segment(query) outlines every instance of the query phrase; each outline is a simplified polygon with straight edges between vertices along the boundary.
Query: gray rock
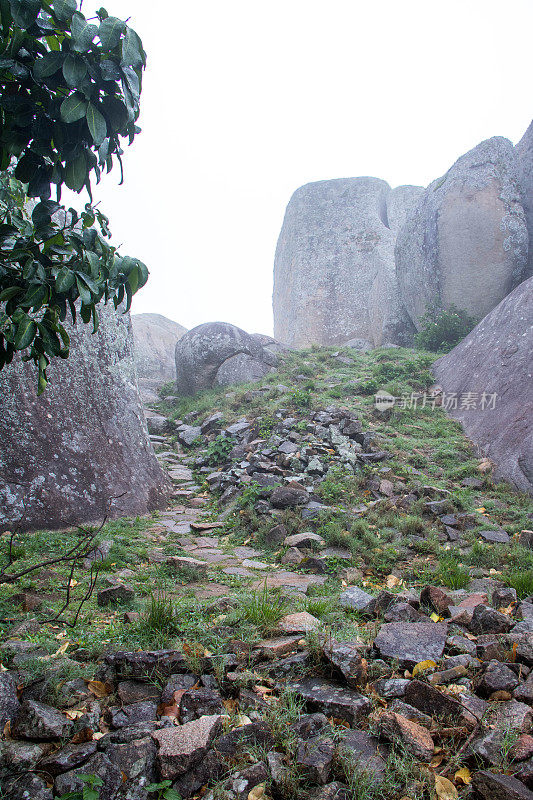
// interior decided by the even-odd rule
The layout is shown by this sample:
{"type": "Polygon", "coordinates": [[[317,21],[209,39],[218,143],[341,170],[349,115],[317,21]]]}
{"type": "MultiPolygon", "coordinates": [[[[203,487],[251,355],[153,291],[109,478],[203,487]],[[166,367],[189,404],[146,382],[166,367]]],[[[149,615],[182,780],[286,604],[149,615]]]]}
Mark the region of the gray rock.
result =
{"type": "Polygon", "coordinates": [[[75,769],[57,776],[54,783],[55,792],[60,795],[82,789],[84,784],[80,776],[95,775],[103,781],[103,786],[99,788],[99,800],[112,800],[123,783],[122,773],[119,767],[111,762],[105,753],[97,753],[81,766],[75,769]]]}
{"type": "Polygon", "coordinates": [[[189,689],[182,697],[179,705],[180,713],[180,723],[186,723],[203,716],[216,715],[225,713],[221,695],[218,691],[203,687],[196,689],[189,689]]]}
{"type": "Polygon", "coordinates": [[[156,719],[158,702],[146,700],[118,707],[109,707],[106,713],[106,717],[113,729],[127,727],[141,723],[151,722],[156,719]]]}
{"type": "Polygon", "coordinates": [[[489,771],[480,771],[474,773],[472,779],[473,786],[478,796],[482,800],[533,800],[533,792],[529,790],[526,786],[514,777],[507,775],[493,773],[489,771]]]}
{"type": "Polygon", "coordinates": [[[530,244],[528,256],[527,276],[533,276],[533,248],[531,244],[533,241],[533,123],[531,123],[524,134],[522,138],[515,147],[522,205],[524,210],[529,237],[530,244]]]}
{"type": "Polygon", "coordinates": [[[121,771],[127,778],[127,785],[130,790],[131,782],[139,783],[138,778],[142,781],[141,785],[146,785],[154,781],[156,777],[155,763],[156,759],[156,745],[152,737],[148,736],[143,738],[135,739],[126,743],[110,743],[105,752],[111,763],[119,767],[121,771]]]}
{"type": "Polygon", "coordinates": [[[323,714],[319,712],[317,713],[302,715],[296,722],[291,725],[291,729],[295,736],[299,739],[307,740],[315,737],[326,729],[329,723],[327,717],[323,714]]]}
{"type": "Polygon", "coordinates": [[[180,726],[156,731],[152,735],[159,746],[157,757],[161,776],[164,779],[173,779],[187,772],[204,757],[215,737],[220,733],[222,726],[222,720],[220,715],[206,716],[180,726]]]}
{"type": "Polygon", "coordinates": [[[95,754],[97,749],[96,742],[91,741],[81,744],[70,744],[40,761],[39,766],[40,770],[53,776],[58,775],[76,768],[87,762],[89,758],[95,754]]]}
{"type": "Polygon", "coordinates": [[[339,744],[339,750],[346,759],[357,769],[365,769],[372,783],[381,783],[385,775],[386,763],[389,753],[389,747],[385,744],[380,743],[377,738],[362,730],[351,730],[346,732],[339,744]]]}
{"type": "Polygon", "coordinates": [[[191,395],[218,385],[227,385],[231,382],[255,380],[263,376],[271,369],[273,355],[270,351],[266,351],[257,339],[236,326],[221,322],[213,322],[201,325],[187,332],[176,344],[175,354],[177,389],[179,395],[191,395]]]}
{"type": "Polygon", "coordinates": [[[73,727],[73,723],[53,707],[33,700],[25,700],[22,704],[18,715],[12,725],[13,735],[23,738],[40,741],[51,741],[68,736],[73,727]]]}
{"type": "Polygon", "coordinates": [[[8,721],[14,719],[20,709],[20,705],[17,694],[17,685],[14,676],[8,672],[0,673],[0,732],[4,727],[8,721]]]}
{"type": "Polygon", "coordinates": [[[488,663],[478,684],[477,691],[482,697],[489,697],[493,692],[500,691],[512,692],[518,686],[519,682],[515,673],[510,668],[498,661],[495,660],[488,663]]]}
{"type": "Polygon", "coordinates": [[[33,743],[8,739],[0,742],[0,778],[9,774],[31,771],[42,757],[47,745],[40,745],[33,743]]]}
{"type": "Polygon", "coordinates": [[[387,740],[393,742],[399,739],[406,751],[412,755],[417,759],[426,762],[430,762],[433,756],[434,750],[434,743],[431,736],[426,728],[396,712],[386,711],[380,715],[378,722],[378,727],[380,735],[387,740]]]}
{"type": "Polygon", "coordinates": [[[318,736],[300,742],[297,748],[295,760],[308,781],[314,784],[326,784],[331,773],[333,761],[335,753],[335,744],[332,738],[325,736],[318,736]]]}
{"type": "Polygon", "coordinates": [[[53,800],[53,795],[52,791],[41,777],[31,774],[18,775],[9,779],[2,783],[2,796],[11,800],[53,800]]]}
{"type": "Polygon", "coordinates": [[[500,543],[505,544],[509,543],[510,539],[509,535],[505,531],[501,530],[483,530],[478,533],[485,541],[492,543],[500,543]]]}
{"type": "Polygon", "coordinates": [[[469,391],[479,393],[476,409],[456,409],[448,409],[448,413],[461,422],[467,435],[496,465],[495,476],[508,481],[520,490],[533,493],[533,416],[530,411],[533,384],[531,354],[533,350],[533,328],[531,324],[531,309],[533,305],[533,277],[519,286],[507,297],[458,345],[434,364],[435,377],[445,392],[461,394],[469,391]],[[482,392],[488,399],[482,408],[482,392]],[[495,401],[492,408],[491,396],[495,401]]]}
{"type": "Polygon", "coordinates": [[[242,383],[256,382],[260,380],[272,370],[272,366],[268,363],[263,353],[263,361],[245,353],[239,353],[224,361],[218,370],[216,376],[216,384],[225,387],[242,383]]]}
{"type": "Polygon", "coordinates": [[[321,536],[310,531],[292,535],[285,538],[284,543],[288,547],[311,548],[322,547],[325,545],[325,541],[321,536]]]}
{"type": "Polygon", "coordinates": [[[447,625],[442,623],[410,623],[396,622],[382,625],[374,643],[381,657],[386,658],[397,659],[401,666],[411,667],[420,662],[427,660],[432,660],[436,662],[442,657],[447,635],[447,625]]]}
{"type": "Polygon", "coordinates": [[[274,333],[276,338],[293,346],[307,346],[314,343],[325,345],[339,344],[358,338],[377,346],[386,341],[400,341],[407,328],[410,333],[411,327],[398,302],[394,260],[395,233],[388,226],[386,202],[391,189],[386,182],[375,178],[361,177],[325,181],[307,184],[296,191],[288,204],[276,251],[274,271],[274,333]]]}
{"type": "Polygon", "coordinates": [[[153,411],[145,409],[145,417],[149,434],[154,435],[165,435],[172,427],[172,422],[166,417],[153,411]]]}
{"type": "Polygon", "coordinates": [[[478,634],[489,633],[505,633],[509,631],[514,624],[512,619],[498,611],[482,604],[475,606],[470,626],[470,630],[474,633],[478,634]]]}
{"type": "Polygon", "coordinates": [[[452,304],[476,318],[483,318],[525,277],[528,249],[528,236],[525,218],[518,189],[516,157],[511,143],[504,138],[495,137],[482,143],[459,159],[443,177],[429,185],[399,233],[396,245],[396,265],[401,298],[414,325],[419,327],[419,319],[434,302],[446,306],[452,304]]]}
{"type": "Polygon", "coordinates": [[[348,685],[352,688],[362,685],[366,682],[366,669],[360,652],[361,646],[348,641],[342,642],[338,642],[333,639],[329,639],[323,650],[324,657],[337,669],[341,672],[348,685]]]}
{"type": "Polygon", "coordinates": [[[388,227],[397,234],[406,221],[413,212],[417,204],[424,192],[424,187],[411,185],[402,185],[391,190],[387,196],[386,201],[386,208],[388,227]]]}
{"type": "Polygon", "coordinates": [[[174,381],[176,376],[175,360],[174,355],[176,343],[181,336],[186,332],[186,328],[171,320],[161,315],[152,313],[132,314],[132,324],[134,343],[134,354],[140,392],[143,397],[157,392],[163,384],[174,381]]]}
{"type": "Polygon", "coordinates": [[[305,505],[309,499],[309,495],[305,488],[296,486],[287,485],[276,487],[273,491],[270,498],[270,501],[273,507],[282,509],[305,505]]]}
{"type": "Polygon", "coordinates": [[[297,694],[303,698],[310,709],[321,711],[325,714],[347,720],[350,724],[354,724],[367,714],[371,707],[370,701],[365,697],[352,689],[343,686],[334,682],[320,678],[307,678],[299,680],[295,680],[291,686],[297,694]]]}
{"type": "Polygon", "coordinates": [[[158,463],[149,440],[136,382],[131,329],[128,316],[114,310],[112,305],[99,308],[100,326],[97,334],[92,335],[92,326],[67,324],[71,345],[69,359],[53,359],[48,371],[49,383],[45,392],[37,398],[37,377],[33,365],[16,359],[0,372],[0,438],[2,442],[0,457],[0,530],[20,522],[24,529],[59,528],[104,517],[109,507],[111,516],[137,516],[165,506],[170,492],[170,484],[158,463]]]}
{"type": "Polygon", "coordinates": [[[123,584],[116,584],[111,586],[104,588],[97,593],[97,602],[99,606],[106,606],[115,603],[127,603],[132,601],[135,597],[135,593],[133,589],[123,584]]]}
{"type": "Polygon", "coordinates": [[[372,615],[374,612],[376,602],[376,598],[366,592],[359,587],[353,586],[355,587],[349,587],[340,595],[339,602],[341,607],[353,610],[365,614],[372,615]]]}

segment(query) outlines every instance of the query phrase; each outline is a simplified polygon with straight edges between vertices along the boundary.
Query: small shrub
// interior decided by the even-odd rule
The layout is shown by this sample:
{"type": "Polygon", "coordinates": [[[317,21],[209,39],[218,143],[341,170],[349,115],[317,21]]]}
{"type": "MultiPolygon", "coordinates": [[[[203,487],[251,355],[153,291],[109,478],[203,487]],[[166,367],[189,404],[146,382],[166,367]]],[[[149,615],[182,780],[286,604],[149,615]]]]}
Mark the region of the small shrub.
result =
{"type": "Polygon", "coordinates": [[[206,449],[206,459],[209,465],[216,466],[225,463],[229,460],[229,456],[235,444],[235,438],[220,434],[210,443],[206,449]]]}
{"type": "Polygon", "coordinates": [[[421,328],[414,338],[415,346],[419,349],[434,352],[448,352],[464,339],[478,322],[465,312],[451,305],[447,308],[432,305],[420,319],[421,328]]]}
{"type": "Polygon", "coordinates": [[[311,404],[312,394],[310,389],[295,388],[290,394],[289,399],[290,403],[294,406],[298,408],[309,408],[311,404]]]}

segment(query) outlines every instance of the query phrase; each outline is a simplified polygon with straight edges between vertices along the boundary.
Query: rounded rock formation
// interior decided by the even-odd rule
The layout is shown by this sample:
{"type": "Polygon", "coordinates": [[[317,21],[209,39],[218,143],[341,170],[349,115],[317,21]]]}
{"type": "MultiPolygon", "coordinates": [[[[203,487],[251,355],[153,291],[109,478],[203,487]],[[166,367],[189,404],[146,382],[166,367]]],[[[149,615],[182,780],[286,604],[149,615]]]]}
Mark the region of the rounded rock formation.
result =
{"type": "Polygon", "coordinates": [[[175,348],[176,382],[178,394],[185,395],[192,395],[217,385],[226,386],[236,383],[256,381],[268,373],[277,362],[277,355],[262,345],[258,338],[231,324],[222,322],[212,322],[200,325],[187,332],[177,343],[175,348]]]}
{"type": "Polygon", "coordinates": [[[482,143],[459,159],[443,177],[429,185],[399,233],[395,249],[396,267],[401,300],[415,326],[420,327],[420,317],[434,304],[446,307],[453,305],[478,319],[483,318],[524,278],[528,255],[528,234],[519,189],[516,156],[512,145],[507,139],[495,137],[482,143]]]}
{"type": "MultiPolygon", "coordinates": [[[[307,184],[296,191],[288,204],[275,255],[273,304],[274,312],[274,334],[277,339],[291,346],[300,347],[313,344],[336,345],[355,338],[364,340],[374,347],[388,341],[406,344],[413,327],[398,303],[394,259],[395,232],[390,229],[387,214],[387,199],[391,190],[385,181],[370,176],[326,181],[307,184]]],[[[397,204],[401,205],[402,199],[400,195],[397,204]]]]}
{"type": "Polygon", "coordinates": [[[172,487],[158,463],[149,439],[137,388],[131,327],[128,315],[118,312],[110,305],[99,308],[100,324],[98,332],[92,336],[92,327],[83,324],[67,325],[72,342],[68,360],[54,359],[48,369],[49,385],[39,398],[36,393],[37,379],[35,367],[18,359],[0,372],[0,529],[19,527],[23,529],[56,528],[101,519],[108,510],[111,516],[139,515],[165,506],[172,487]]]}
{"type": "Polygon", "coordinates": [[[527,276],[533,276],[533,122],[532,122],[515,148],[516,155],[521,198],[526,220],[530,244],[528,255],[527,276]]]}
{"type": "Polygon", "coordinates": [[[133,330],[135,359],[140,393],[143,400],[154,402],[157,398],[157,391],[163,384],[175,380],[176,375],[175,366],[175,345],[179,338],[185,333],[187,329],[175,322],[159,314],[149,313],[136,314],[131,317],[133,330]]]}
{"type": "Polygon", "coordinates": [[[451,415],[462,423],[466,433],[479,447],[483,454],[496,462],[496,477],[506,479],[517,488],[533,494],[533,355],[533,277],[522,283],[480,322],[461,343],[434,364],[434,373],[445,394],[443,404],[451,415]]]}

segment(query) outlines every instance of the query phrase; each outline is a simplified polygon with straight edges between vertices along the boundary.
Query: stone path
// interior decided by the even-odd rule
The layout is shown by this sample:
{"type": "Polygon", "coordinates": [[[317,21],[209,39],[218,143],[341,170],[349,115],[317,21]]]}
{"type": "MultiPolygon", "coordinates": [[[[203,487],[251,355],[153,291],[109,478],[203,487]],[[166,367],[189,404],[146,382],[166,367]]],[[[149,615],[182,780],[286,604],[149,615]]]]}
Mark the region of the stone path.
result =
{"type": "MultiPolygon", "coordinates": [[[[175,504],[168,510],[160,514],[160,525],[169,534],[177,534],[178,538],[174,539],[182,551],[181,555],[194,559],[205,564],[207,568],[220,569],[224,575],[242,579],[245,585],[254,590],[277,588],[288,594],[296,592],[305,593],[310,585],[322,585],[327,578],[320,575],[305,575],[289,571],[276,564],[268,562],[268,555],[254,548],[245,545],[230,547],[222,534],[224,522],[208,518],[204,507],[208,501],[200,492],[200,488],[194,480],[194,475],[187,463],[189,456],[167,449],[164,437],[152,437],[155,448],[165,448],[155,452],[161,464],[167,471],[175,488],[173,494],[175,504]]],[[[205,583],[191,583],[186,586],[199,599],[228,594],[231,588],[215,582],[212,578],[206,577],[205,583]]],[[[162,548],[153,548],[149,560],[154,563],[162,563],[168,558],[162,548]]]]}

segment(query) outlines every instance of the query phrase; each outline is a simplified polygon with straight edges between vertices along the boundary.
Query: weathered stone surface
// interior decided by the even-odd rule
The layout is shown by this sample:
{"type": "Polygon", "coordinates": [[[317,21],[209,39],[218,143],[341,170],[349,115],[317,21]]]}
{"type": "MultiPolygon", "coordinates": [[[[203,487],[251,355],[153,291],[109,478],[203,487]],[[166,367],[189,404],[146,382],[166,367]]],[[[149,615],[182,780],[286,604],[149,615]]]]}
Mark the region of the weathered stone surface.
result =
{"type": "Polygon", "coordinates": [[[266,350],[258,340],[238,327],[225,322],[212,322],[198,326],[187,332],[176,344],[175,355],[177,390],[180,395],[191,395],[217,385],[228,385],[233,382],[252,381],[264,376],[276,362],[276,356],[270,350],[266,350]]]}
{"type": "Polygon", "coordinates": [[[348,641],[338,642],[333,639],[329,639],[322,652],[326,658],[334,667],[340,671],[346,680],[348,685],[352,688],[362,685],[366,682],[366,668],[360,653],[361,646],[348,641]]]}
{"type": "Polygon", "coordinates": [[[14,772],[18,773],[32,770],[42,757],[49,745],[32,743],[24,741],[12,740],[4,740],[0,742],[0,778],[14,772]]]}
{"type": "Polygon", "coordinates": [[[155,720],[157,712],[157,703],[154,701],[146,700],[119,707],[111,707],[106,711],[106,716],[112,728],[120,728],[148,722],[155,720]]]}
{"type": "Polygon", "coordinates": [[[61,774],[55,779],[54,786],[56,793],[60,796],[67,793],[82,789],[84,784],[80,776],[89,775],[97,775],[103,782],[103,786],[98,788],[100,800],[113,800],[119,788],[123,783],[123,777],[120,768],[111,762],[107,755],[103,753],[97,753],[86,762],[74,770],[61,774]]]}
{"type": "Polygon", "coordinates": [[[498,611],[482,604],[478,604],[474,609],[472,620],[470,624],[470,628],[472,632],[477,634],[492,633],[506,633],[511,629],[514,623],[512,619],[498,611]]]}
{"type": "Polygon", "coordinates": [[[32,740],[49,741],[66,737],[73,727],[72,722],[54,708],[45,704],[32,700],[25,700],[22,704],[18,715],[12,725],[14,735],[32,740]]]}
{"type": "Polygon", "coordinates": [[[185,333],[187,329],[175,322],[159,314],[151,313],[140,313],[131,316],[134,344],[134,352],[139,388],[142,397],[150,398],[163,384],[175,380],[176,375],[175,358],[175,348],[177,340],[185,333]]]}
{"type": "Polygon", "coordinates": [[[163,779],[173,779],[185,773],[195,764],[199,762],[206,753],[213,740],[221,732],[222,722],[220,714],[201,718],[177,727],[155,731],[152,735],[159,747],[157,756],[161,775],[163,779]]]}
{"type": "Polygon", "coordinates": [[[212,689],[202,687],[195,689],[192,688],[185,692],[180,701],[179,707],[180,711],[180,722],[187,723],[204,716],[216,715],[225,713],[220,693],[212,689]]]}
{"type": "Polygon", "coordinates": [[[108,306],[100,309],[100,328],[94,336],[90,325],[67,326],[71,340],[70,357],[66,360],[55,358],[48,369],[49,383],[45,392],[37,398],[37,379],[34,367],[17,359],[0,373],[0,437],[2,444],[0,455],[0,529],[21,522],[23,529],[61,528],[71,524],[103,517],[111,501],[111,516],[138,515],[166,506],[170,485],[156,459],[149,440],[136,382],[131,329],[128,317],[108,306]]]}
{"type": "Polygon", "coordinates": [[[342,738],[339,744],[339,750],[356,768],[365,770],[373,783],[380,783],[384,776],[386,768],[386,760],[389,754],[389,749],[388,745],[380,743],[378,739],[365,731],[359,730],[349,730],[342,738]]]}
{"type": "Polygon", "coordinates": [[[517,779],[509,775],[495,774],[489,771],[480,771],[475,773],[472,778],[472,784],[478,796],[482,800],[533,800],[533,793],[517,779]]]}
{"type": "Polygon", "coordinates": [[[517,687],[519,682],[515,672],[505,665],[498,661],[494,660],[488,663],[478,684],[477,689],[478,693],[485,697],[489,697],[493,692],[500,691],[512,692],[517,687]]]}
{"type": "Polygon", "coordinates": [[[116,603],[127,603],[132,601],[135,596],[134,590],[130,587],[123,584],[117,584],[101,589],[97,594],[97,602],[99,606],[105,606],[116,603]]]}
{"type": "Polygon", "coordinates": [[[433,756],[434,750],[434,743],[432,738],[428,731],[422,726],[397,713],[388,711],[381,714],[378,723],[379,732],[384,738],[394,742],[397,738],[401,741],[406,750],[416,758],[422,761],[429,762],[433,756]]]}
{"type": "Polygon", "coordinates": [[[304,633],[308,631],[317,630],[320,626],[320,621],[315,617],[307,612],[303,611],[304,612],[298,612],[284,616],[279,622],[278,625],[279,629],[289,634],[296,633],[304,633]]]}
{"type": "Polygon", "coordinates": [[[387,623],[383,625],[374,641],[374,645],[382,657],[396,659],[404,666],[411,666],[426,660],[438,661],[441,657],[445,646],[448,625],[439,623],[399,623],[387,623]]]}
{"type": "Polygon", "coordinates": [[[386,202],[391,189],[386,182],[375,178],[361,177],[325,181],[307,184],[296,191],[289,202],[277,246],[274,270],[274,332],[277,339],[293,346],[305,346],[315,343],[326,345],[341,343],[356,339],[375,345],[390,341],[400,341],[411,328],[398,303],[394,261],[395,233],[388,226],[386,202]]]}
{"type": "Polygon", "coordinates": [[[340,596],[339,601],[340,607],[351,609],[358,612],[372,615],[376,604],[376,598],[355,585],[354,587],[348,587],[340,596]]]}
{"type": "Polygon", "coordinates": [[[0,673],[0,730],[2,730],[7,722],[15,718],[20,708],[20,704],[17,695],[17,686],[14,676],[9,672],[0,673]]]}
{"type": "MultiPolygon", "coordinates": [[[[272,505],[276,508],[284,509],[304,505],[308,502],[309,496],[304,487],[287,485],[276,487],[273,491],[270,500],[272,505]]],[[[291,546],[291,544],[285,540],[285,543],[291,546]]],[[[286,537],[291,540],[295,537],[286,537]]]]}
{"type": "Polygon", "coordinates": [[[301,680],[296,680],[292,685],[293,690],[302,697],[310,708],[321,711],[326,714],[345,719],[351,724],[356,722],[369,712],[371,705],[369,700],[357,692],[334,682],[319,678],[306,678],[301,680]]]}
{"type": "Polygon", "coordinates": [[[173,650],[158,650],[156,651],[141,651],[137,652],[119,651],[107,654],[105,658],[106,664],[115,669],[118,676],[125,678],[141,678],[145,679],[153,675],[169,676],[180,671],[187,672],[187,664],[181,651],[173,650]]]}
{"type": "Polygon", "coordinates": [[[415,327],[430,304],[435,302],[448,306],[452,304],[477,318],[483,318],[524,278],[528,252],[528,236],[525,218],[518,189],[516,157],[510,142],[499,136],[481,143],[458,160],[443,177],[430,184],[399,233],[395,251],[397,272],[401,298],[415,327]]]}
{"type": "Polygon", "coordinates": [[[531,357],[533,350],[533,328],[531,324],[531,309],[533,305],[533,277],[522,283],[482,320],[460,344],[436,362],[433,369],[437,380],[446,393],[478,392],[478,402],[475,409],[456,408],[447,411],[461,422],[467,435],[496,465],[495,476],[506,480],[521,490],[533,493],[533,416],[530,412],[533,381],[533,367],[531,357]],[[486,399],[482,405],[483,392],[486,399]]]}
{"type": "Polygon", "coordinates": [[[387,196],[386,201],[386,207],[388,226],[391,230],[397,233],[401,228],[412,213],[424,192],[424,187],[412,185],[402,185],[391,190],[387,196]]]}
{"type": "Polygon", "coordinates": [[[10,800],[52,800],[53,796],[52,790],[48,788],[46,783],[40,776],[29,773],[24,775],[18,775],[2,783],[2,795],[10,800]]]}
{"type": "Polygon", "coordinates": [[[302,741],[298,746],[296,754],[296,761],[303,773],[310,782],[316,784],[326,784],[331,773],[332,765],[335,752],[335,745],[332,738],[325,736],[318,736],[307,740],[302,741]]]}
{"type": "Polygon", "coordinates": [[[522,138],[515,147],[515,152],[516,156],[521,199],[525,215],[530,244],[528,256],[527,276],[533,276],[533,247],[531,243],[533,242],[533,121],[527,129],[522,138]]]}
{"type": "Polygon", "coordinates": [[[96,742],[91,741],[81,744],[70,744],[51,755],[43,759],[39,764],[39,769],[46,773],[55,776],[71,770],[78,767],[88,761],[88,759],[96,753],[97,747],[96,742]]]}

